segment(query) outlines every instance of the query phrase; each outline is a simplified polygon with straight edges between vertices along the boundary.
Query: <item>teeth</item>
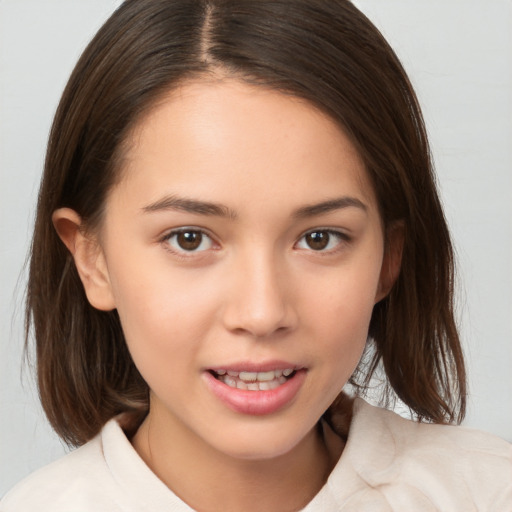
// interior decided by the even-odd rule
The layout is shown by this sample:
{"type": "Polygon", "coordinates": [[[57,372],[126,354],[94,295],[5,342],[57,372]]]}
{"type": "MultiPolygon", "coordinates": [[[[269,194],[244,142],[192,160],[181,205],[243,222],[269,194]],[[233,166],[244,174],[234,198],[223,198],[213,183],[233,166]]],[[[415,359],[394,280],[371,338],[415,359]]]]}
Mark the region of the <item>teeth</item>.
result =
{"type": "Polygon", "coordinates": [[[287,379],[294,371],[293,369],[278,370],[263,372],[246,372],[228,371],[222,369],[214,371],[222,382],[231,387],[243,390],[260,391],[272,390],[285,383],[287,379]]]}
{"type": "Polygon", "coordinates": [[[214,372],[219,376],[227,375],[234,378],[239,379],[247,383],[262,382],[268,382],[272,381],[276,379],[280,379],[283,375],[286,377],[290,376],[293,373],[294,369],[277,370],[273,370],[265,372],[249,372],[245,371],[239,372],[230,370],[228,371],[221,369],[214,372]]]}
{"type": "Polygon", "coordinates": [[[224,379],[224,383],[231,387],[235,388],[237,387],[237,383],[238,381],[234,378],[230,376],[225,376],[224,379]]]}
{"type": "Polygon", "coordinates": [[[239,378],[244,381],[249,382],[253,382],[257,380],[258,374],[259,373],[253,372],[240,372],[239,374],[239,378]]]}
{"type": "Polygon", "coordinates": [[[261,372],[257,374],[257,380],[261,382],[265,382],[269,381],[274,380],[277,376],[275,371],[270,371],[266,372],[261,372]]]}
{"type": "Polygon", "coordinates": [[[286,380],[285,378],[283,382],[276,380],[271,381],[267,382],[262,382],[258,383],[259,389],[260,390],[262,391],[267,390],[271,390],[276,388],[280,385],[287,381],[286,380]]]}

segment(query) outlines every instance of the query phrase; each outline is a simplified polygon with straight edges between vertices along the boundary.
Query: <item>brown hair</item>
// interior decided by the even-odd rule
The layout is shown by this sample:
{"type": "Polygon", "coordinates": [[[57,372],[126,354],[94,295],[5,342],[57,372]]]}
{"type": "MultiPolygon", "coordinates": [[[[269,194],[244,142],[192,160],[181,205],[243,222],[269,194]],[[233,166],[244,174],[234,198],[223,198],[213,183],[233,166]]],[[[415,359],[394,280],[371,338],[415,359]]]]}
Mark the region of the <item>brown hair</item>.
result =
{"type": "Polygon", "coordinates": [[[57,236],[50,217],[58,207],[72,207],[89,228],[100,223],[106,194],[118,178],[120,148],[130,130],[165,92],[187,79],[216,71],[308,100],[336,120],[352,140],[365,163],[378,200],[385,229],[400,220],[405,233],[401,273],[389,296],[375,306],[369,333],[370,360],[354,374],[352,381],[363,393],[378,365],[382,365],[392,390],[419,418],[437,422],[461,420],[465,407],[465,375],[463,357],[453,315],[453,257],[450,238],[436,190],[424,124],[414,91],[397,57],[376,28],[348,0],[126,0],[108,20],[83,53],[64,92],[51,131],[37,211],[28,286],[26,326],[35,332],[39,389],[43,406],[54,429],[67,442],[78,446],[94,436],[108,419],[125,410],[135,413],[136,423],[148,410],[148,389],[128,353],[117,313],[97,310],[89,306],[72,258],[57,236]]]}

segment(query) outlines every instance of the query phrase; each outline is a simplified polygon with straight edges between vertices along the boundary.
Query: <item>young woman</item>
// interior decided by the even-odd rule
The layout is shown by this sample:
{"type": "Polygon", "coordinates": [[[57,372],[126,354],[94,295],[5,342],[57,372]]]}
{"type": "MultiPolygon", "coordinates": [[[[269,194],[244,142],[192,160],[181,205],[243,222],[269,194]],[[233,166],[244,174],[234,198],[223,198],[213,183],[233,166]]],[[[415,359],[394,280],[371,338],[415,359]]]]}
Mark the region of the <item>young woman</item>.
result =
{"type": "Polygon", "coordinates": [[[451,426],[464,416],[466,387],[463,358],[452,310],[453,260],[450,239],[435,187],[421,114],[412,88],[398,60],[378,31],[351,3],[343,0],[126,0],[102,28],[82,56],[63,95],[51,134],[38,208],[31,259],[27,319],[35,332],[41,400],[51,424],[65,441],[80,448],[21,483],[0,503],[0,511],[228,510],[325,511],[334,510],[509,510],[512,505],[512,446],[496,437],[451,426]],[[389,396],[398,396],[414,413],[414,423],[342,392],[347,383],[361,396],[376,371],[386,376],[389,396]]]}

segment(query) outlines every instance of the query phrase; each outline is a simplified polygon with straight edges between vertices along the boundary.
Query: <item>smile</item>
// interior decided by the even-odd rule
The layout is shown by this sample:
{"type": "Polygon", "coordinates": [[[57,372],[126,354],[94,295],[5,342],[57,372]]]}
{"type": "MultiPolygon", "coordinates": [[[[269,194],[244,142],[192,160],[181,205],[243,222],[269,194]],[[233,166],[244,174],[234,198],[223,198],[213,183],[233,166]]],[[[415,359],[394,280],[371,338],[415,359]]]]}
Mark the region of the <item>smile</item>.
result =
{"type": "Polygon", "coordinates": [[[270,364],[256,367],[249,363],[227,368],[220,367],[202,372],[209,391],[222,403],[235,412],[248,415],[263,415],[272,414],[292,404],[295,400],[306,378],[308,370],[302,367],[294,367],[288,364],[270,364]]]}
{"type": "Polygon", "coordinates": [[[262,372],[235,371],[219,369],[221,370],[212,371],[213,376],[228,386],[236,389],[252,391],[266,391],[275,389],[286,382],[289,378],[293,376],[295,370],[291,368],[282,370],[274,370],[262,372]]]}

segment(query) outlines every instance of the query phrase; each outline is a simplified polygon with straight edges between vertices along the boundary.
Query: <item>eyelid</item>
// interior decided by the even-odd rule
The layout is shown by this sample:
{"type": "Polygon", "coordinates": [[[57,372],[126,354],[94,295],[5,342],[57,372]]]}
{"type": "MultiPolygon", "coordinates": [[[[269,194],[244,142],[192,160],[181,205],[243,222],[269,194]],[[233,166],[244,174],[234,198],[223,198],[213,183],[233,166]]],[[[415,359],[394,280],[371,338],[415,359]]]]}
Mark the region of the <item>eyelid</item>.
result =
{"type": "Polygon", "coordinates": [[[327,233],[334,236],[338,238],[339,241],[334,248],[328,249],[318,250],[308,247],[303,248],[299,248],[299,250],[304,250],[319,254],[324,254],[324,255],[336,253],[341,248],[339,247],[343,242],[348,243],[352,241],[352,236],[345,231],[340,229],[329,227],[319,227],[310,229],[302,233],[298,239],[295,245],[296,247],[300,241],[310,234],[317,232],[327,233]]]}
{"type": "Polygon", "coordinates": [[[213,235],[206,229],[195,226],[181,226],[169,230],[158,239],[158,242],[165,245],[165,249],[178,256],[183,258],[187,258],[201,255],[205,252],[218,246],[218,243],[213,235]],[[208,237],[212,246],[202,250],[195,250],[189,251],[182,249],[172,247],[168,242],[175,236],[185,232],[194,232],[199,233],[204,237],[208,237]]]}

